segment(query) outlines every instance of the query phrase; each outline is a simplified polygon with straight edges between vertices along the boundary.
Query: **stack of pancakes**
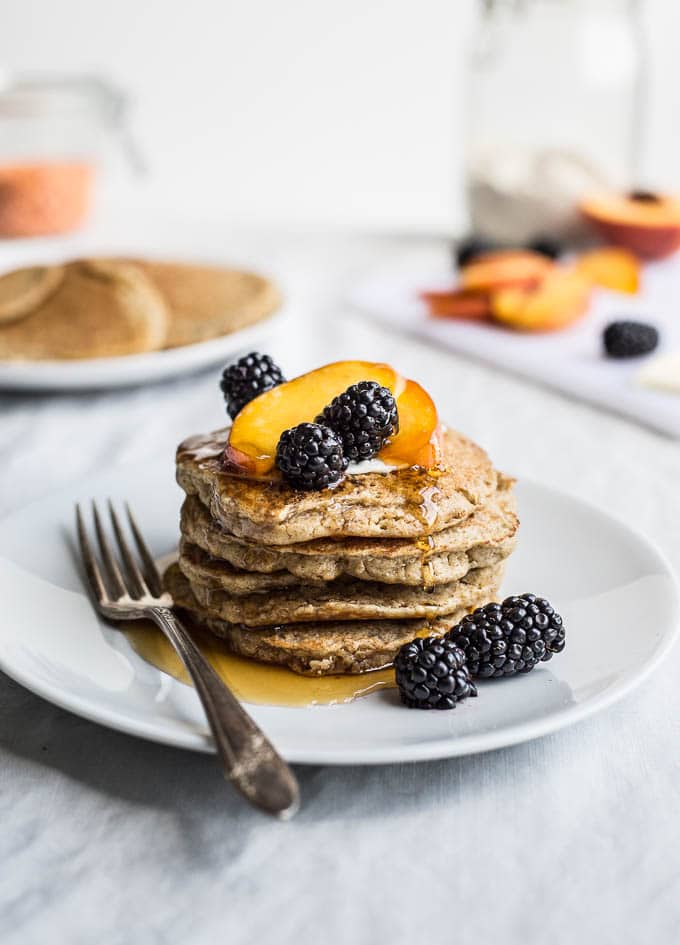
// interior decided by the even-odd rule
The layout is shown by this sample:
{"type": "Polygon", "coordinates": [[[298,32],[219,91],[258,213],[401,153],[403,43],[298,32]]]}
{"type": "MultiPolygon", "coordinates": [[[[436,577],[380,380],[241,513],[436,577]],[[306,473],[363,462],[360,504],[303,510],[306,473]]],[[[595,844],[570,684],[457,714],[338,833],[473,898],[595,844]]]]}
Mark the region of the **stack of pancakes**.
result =
{"type": "Polygon", "coordinates": [[[187,496],[182,508],[180,556],[164,578],[175,601],[190,620],[222,638],[232,652],[309,675],[362,672],[390,664],[400,646],[419,635],[445,632],[471,610],[496,598],[507,556],[513,551],[518,524],[511,480],[498,473],[480,447],[453,431],[443,433],[441,466],[431,470],[410,468],[348,476],[336,487],[317,492],[297,492],[282,483],[237,476],[223,472],[221,458],[227,435],[226,431],[184,441],[177,453],[177,480],[187,496]]]}
{"type": "Polygon", "coordinates": [[[137,259],[80,259],[69,263],[30,267],[0,275],[0,360],[78,359],[120,356],[191,344],[246,328],[274,313],[281,300],[275,284],[255,273],[214,266],[137,259]]]}

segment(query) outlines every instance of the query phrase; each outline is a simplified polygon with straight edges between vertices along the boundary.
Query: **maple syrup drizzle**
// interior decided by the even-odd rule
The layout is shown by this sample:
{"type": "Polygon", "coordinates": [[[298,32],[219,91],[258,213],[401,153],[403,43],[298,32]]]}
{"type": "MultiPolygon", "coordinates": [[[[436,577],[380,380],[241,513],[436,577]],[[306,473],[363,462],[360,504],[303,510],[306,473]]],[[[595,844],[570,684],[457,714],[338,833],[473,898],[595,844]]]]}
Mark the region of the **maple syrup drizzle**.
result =
{"type": "MultiPolygon", "coordinates": [[[[232,654],[217,637],[192,629],[192,637],[220,677],[243,702],[254,704],[299,707],[348,703],[381,689],[395,687],[394,670],[390,667],[365,673],[312,677],[302,676],[285,668],[261,663],[232,654]]],[[[191,684],[183,664],[160,630],[149,621],[136,621],[124,624],[123,629],[132,648],[143,660],[185,684],[191,684]]]]}
{"type": "Polygon", "coordinates": [[[415,544],[420,553],[421,581],[424,589],[430,591],[434,589],[434,578],[430,556],[435,544],[433,537],[429,534],[416,540],[415,544]]]}
{"type": "Polygon", "coordinates": [[[211,433],[195,435],[184,440],[178,447],[177,456],[178,461],[194,461],[200,464],[219,458],[222,454],[227,440],[228,428],[211,433]]]}
{"type": "Polygon", "coordinates": [[[434,500],[441,495],[440,489],[436,485],[432,485],[420,490],[421,503],[420,508],[420,513],[424,524],[430,529],[435,523],[439,515],[438,503],[434,500]]]}

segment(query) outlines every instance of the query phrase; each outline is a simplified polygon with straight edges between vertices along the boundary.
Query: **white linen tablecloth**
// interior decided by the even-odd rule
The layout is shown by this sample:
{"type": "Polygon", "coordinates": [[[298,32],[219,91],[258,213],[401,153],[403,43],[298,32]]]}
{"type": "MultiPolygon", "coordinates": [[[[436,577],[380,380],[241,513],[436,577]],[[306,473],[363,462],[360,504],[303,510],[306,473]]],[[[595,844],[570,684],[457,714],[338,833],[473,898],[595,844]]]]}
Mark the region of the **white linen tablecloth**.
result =
{"type": "MultiPolygon", "coordinates": [[[[222,781],[213,759],[121,735],[59,710],[0,675],[0,939],[4,945],[169,943],[255,945],[360,945],[413,942],[566,945],[677,942],[680,921],[680,652],[677,648],[657,673],[627,700],[586,722],[541,740],[479,756],[424,764],[366,768],[299,768],[303,807],[294,821],[278,824],[248,809],[222,781]]],[[[378,263],[436,267],[446,257],[443,245],[355,237],[267,237],[185,227],[183,238],[193,245],[218,239],[221,250],[276,258],[289,272],[298,323],[275,343],[272,353],[291,374],[333,359],[357,357],[389,361],[426,384],[447,419],[484,444],[500,467],[579,494],[644,531],[680,566],[680,446],[638,425],[377,327],[340,303],[351,280],[378,263]]],[[[214,371],[162,385],[123,392],[45,396],[0,395],[0,515],[102,468],[132,459],[172,467],[174,446],[183,435],[221,423],[223,412],[214,371]]]]}

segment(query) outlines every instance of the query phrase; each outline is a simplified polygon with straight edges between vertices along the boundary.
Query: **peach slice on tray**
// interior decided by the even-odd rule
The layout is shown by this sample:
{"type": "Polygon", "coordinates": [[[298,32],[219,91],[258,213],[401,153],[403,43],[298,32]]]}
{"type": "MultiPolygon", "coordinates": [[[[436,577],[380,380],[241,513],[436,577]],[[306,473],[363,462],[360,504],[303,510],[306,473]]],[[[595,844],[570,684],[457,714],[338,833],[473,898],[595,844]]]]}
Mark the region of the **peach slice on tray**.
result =
{"type": "Polygon", "coordinates": [[[474,257],[472,261],[461,269],[460,288],[469,291],[486,292],[490,293],[507,288],[531,288],[541,281],[556,268],[554,263],[543,254],[527,250],[503,250],[474,257]]]}
{"type": "Polygon", "coordinates": [[[235,418],[224,454],[224,464],[227,471],[248,476],[263,476],[273,470],[277,445],[282,432],[303,422],[313,422],[326,405],[350,386],[362,380],[373,380],[390,389],[397,399],[405,388],[407,383],[399,374],[386,364],[357,361],[346,361],[333,363],[298,377],[261,394],[245,406],[235,418]]]}
{"type": "Polygon", "coordinates": [[[455,289],[446,291],[424,291],[420,293],[421,299],[426,303],[430,316],[437,318],[447,318],[476,321],[488,319],[491,314],[490,295],[487,291],[472,289],[455,289]]]}
{"type": "Polygon", "coordinates": [[[575,268],[557,268],[534,289],[504,289],[494,294],[492,301],[494,319],[512,328],[522,331],[548,331],[563,329],[582,316],[587,310],[590,298],[591,282],[575,268]]]}
{"type": "Polygon", "coordinates": [[[585,252],[576,261],[575,268],[595,285],[605,288],[625,293],[634,294],[640,289],[640,264],[637,257],[629,250],[618,247],[602,247],[585,252]]]}
{"type": "Polygon", "coordinates": [[[606,242],[628,249],[643,259],[661,259],[672,254],[680,247],[680,199],[666,195],[643,191],[634,191],[629,194],[608,194],[586,198],[580,205],[581,214],[606,242]]]}

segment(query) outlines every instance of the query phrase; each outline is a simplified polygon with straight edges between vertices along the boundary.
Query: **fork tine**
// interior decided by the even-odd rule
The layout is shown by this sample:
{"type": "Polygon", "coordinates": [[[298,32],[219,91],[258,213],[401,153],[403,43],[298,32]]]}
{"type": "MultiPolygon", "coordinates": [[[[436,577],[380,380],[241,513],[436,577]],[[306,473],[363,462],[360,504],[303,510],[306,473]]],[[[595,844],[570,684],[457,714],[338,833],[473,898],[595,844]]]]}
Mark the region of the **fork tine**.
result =
{"type": "Polygon", "coordinates": [[[112,552],[111,547],[102,526],[98,510],[95,502],[93,500],[92,505],[92,511],[95,525],[95,529],[103,562],[113,590],[114,597],[118,598],[127,595],[127,590],[119,565],[112,552]]]}
{"type": "Polygon", "coordinates": [[[108,504],[111,521],[120,553],[124,563],[128,576],[133,587],[134,595],[138,598],[149,594],[149,592],[141,572],[126,540],[111,500],[109,499],[108,504]]]}
{"type": "Polygon", "coordinates": [[[146,580],[154,595],[158,596],[163,593],[162,579],[157,567],[154,559],[142,535],[132,514],[129,504],[126,502],[125,507],[130,528],[144,566],[146,580]]]}
{"type": "Polygon", "coordinates": [[[103,603],[107,598],[107,593],[101,573],[87,534],[79,504],[75,504],[77,533],[83,566],[92,592],[99,603],[103,603]]]}

